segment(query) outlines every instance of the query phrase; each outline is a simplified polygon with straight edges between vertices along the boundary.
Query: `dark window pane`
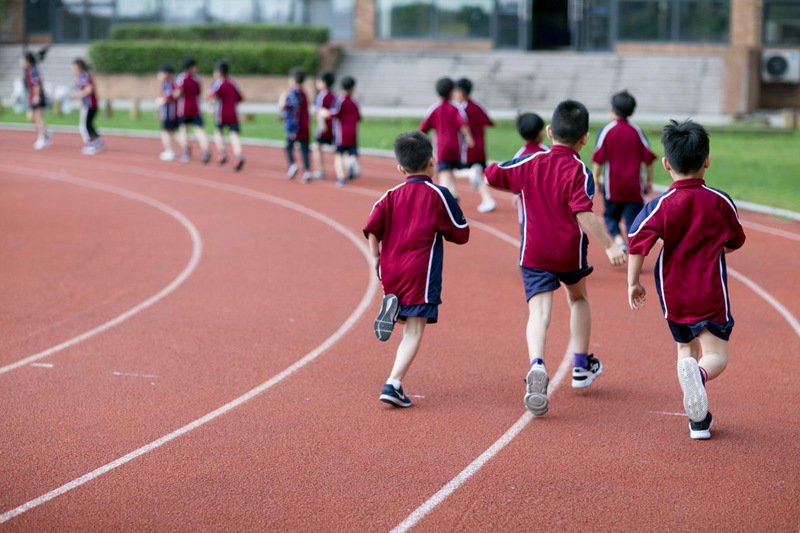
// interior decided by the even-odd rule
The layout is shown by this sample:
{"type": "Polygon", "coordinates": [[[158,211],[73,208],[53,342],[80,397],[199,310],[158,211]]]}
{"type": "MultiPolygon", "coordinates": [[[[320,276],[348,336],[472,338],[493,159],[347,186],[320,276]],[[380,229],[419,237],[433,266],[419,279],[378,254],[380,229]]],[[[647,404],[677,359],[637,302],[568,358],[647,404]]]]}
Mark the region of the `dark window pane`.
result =
{"type": "Polygon", "coordinates": [[[163,0],[164,20],[167,23],[201,23],[206,22],[204,7],[204,0],[163,0]]]}
{"type": "Polygon", "coordinates": [[[46,33],[50,31],[51,21],[51,4],[49,0],[29,0],[26,6],[25,11],[27,22],[27,30],[31,33],[46,33]]]}
{"type": "Polygon", "coordinates": [[[490,18],[493,7],[493,0],[438,0],[437,6],[438,12],[438,36],[445,38],[458,38],[462,39],[477,38],[487,39],[490,35],[490,18]]]}
{"type": "Polygon", "coordinates": [[[622,40],[645,41],[665,41],[670,39],[670,29],[671,13],[674,8],[674,3],[663,0],[654,1],[638,0],[620,0],[618,4],[618,38],[622,40]]]}
{"type": "Polygon", "coordinates": [[[380,38],[429,37],[433,36],[432,22],[435,8],[431,0],[378,0],[377,11],[377,34],[380,38]]]}
{"type": "Polygon", "coordinates": [[[290,0],[258,0],[258,6],[259,21],[266,23],[274,23],[278,24],[285,23],[294,22],[296,10],[295,2],[290,0]]]}
{"type": "Polygon", "coordinates": [[[79,41],[83,39],[82,31],[84,8],[82,3],[73,4],[65,3],[57,7],[56,14],[56,32],[57,40],[63,42],[70,42],[79,41]]]}
{"type": "Polygon", "coordinates": [[[764,34],[764,43],[771,45],[800,45],[800,3],[789,4],[785,3],[767,3],[765,7],[764,34]]]}
{"type": "Polygon", "coordinates": [[[89,23],[89,39],[107,39],[113,14],[113,7],[110,5],[90,5],[88,9],[89,23]]]}
{"type": "Polygon", "coordinates": [[[306,0],[309,5],[307,22],[314,25],[327,26],[330,32],[331,39],[352,39],[354,35],[354,16],[355,0],[306,0]]]}
{"type": "Polygon", "coordinates": [[[679,4],[679,40],[694,42],[724,42],[728,40],[728,36],[730,16],[730,2],[689,1],[679,4]]]}
{"type": "Polygon", "coordinates": [[[495,46],[499,48],[518,48],[520,45],[520,19],[522,6],[519,0],[500,0],[497,4],[497,11],[496,18],[497,22],[495,42],[495,46]]]}
{"type": "Polygon", "coordinates": [[[610,33],[611,17],[611,0],[586,0],[585,9],[585,34],[583,44],[584,48],[590,50],[608,50],[611,46],[611,37],[610,33]]]}

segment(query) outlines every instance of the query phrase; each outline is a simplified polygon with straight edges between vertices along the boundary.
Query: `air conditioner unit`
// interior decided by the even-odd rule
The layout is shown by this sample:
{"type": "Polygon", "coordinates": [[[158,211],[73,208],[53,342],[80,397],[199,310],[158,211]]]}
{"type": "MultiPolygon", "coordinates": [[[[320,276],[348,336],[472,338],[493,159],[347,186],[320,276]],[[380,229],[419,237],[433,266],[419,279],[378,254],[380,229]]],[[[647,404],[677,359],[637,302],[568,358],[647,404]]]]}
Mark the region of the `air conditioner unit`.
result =
{"type": "Polygon", "coordinates": [[[800,83],[800,51],[796,50],[776,49],[771,49],[762,51],[761,72],[761,77],[764,82],[775,83],[800,83]]]}

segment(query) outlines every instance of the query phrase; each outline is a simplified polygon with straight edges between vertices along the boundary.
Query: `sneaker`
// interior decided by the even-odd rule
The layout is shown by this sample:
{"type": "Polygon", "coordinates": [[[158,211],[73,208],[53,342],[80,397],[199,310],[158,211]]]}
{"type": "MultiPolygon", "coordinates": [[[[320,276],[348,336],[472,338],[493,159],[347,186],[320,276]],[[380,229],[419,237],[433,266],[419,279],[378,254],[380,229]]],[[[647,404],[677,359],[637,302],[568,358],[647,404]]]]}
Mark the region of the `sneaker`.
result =
{"type": "Polygon", "coordinates": [[[233,168],[233,170],[237,172],[241,171],[243,167],[245,162],[243,158],[241,157],[237,157],[237,159],[236,163],[233,168]]]}
{"type": "Polygon", "coordinates": [[[396,407],[401,407],[406,408],[411,406],[411,401],[404,393],[402,387],[396,389],[393,385],[385,384],[382,389],[379,400],[383,402],[388,403],[396,407]]]}
{"type": "Polygon", "coordinates": [[[683,403],[685,411],[691,421],[698,422],[702,422],[707,418],[708,410],[708,397],[705,388],[703,384],[700,370],[696,360],[690,357],[681,359],[678,363],[678,376],[680,384],[684,394],[683,403]]]}
{"type": "Polygon", "coordinates": [[[287,172],[287,179],[291,180],[295,178],[298,171],[298,166],[295,164],[290,164],[289,168],[287,172]]]}
{"type": "Polygon", "coordinates": [[[338,188],[339,187],[344,187],[346,183],[345,180],[346,179],[338,179],[336,184],[338,188]]]}
{"type": "Polygon", "coordinates": [[[162,161],[174,161],[176,157],[175,153],[171,151],[165,151],[159,154],[159,159],[162,161]]]}
{"type": "Polygon", "coordinates": [[[187,163],[191,161],[191,155],[188,153],[182,153],[180,157],[180,161],[184,163],[187,163]]]}
{"type": "Polygon", "coordinates": [[[603,370],[603,366],[600,360],[593,355],[588,355],[588,368],[576,367],[573,368],[572,381],[572,388],[586,388],[590,386],[596,378],[602,374],[603,370]]]}
{"type": "Polygon", "coordinates": [[[101,137],[97,137],[94,141],[93,144],[97,151],[98,151],[102,150],[105,146],[104,142],[101,137]]]}
{"type": "Polygon", "coordinates": [[[80,152],[84,155],[94,155],[99,151],[94,145],[90,144],[85,146],[84,146],[80,152]]]}
{"type": "Polygon", "coordinates": [[[312,173],[311,173],[307,171],[302,174],[300,181],[300,183],[305,184],[307,184],[312,178],[312,173]]]}
{"type": "Polygon", "coordinates": [[[40,150],[44,148],[45,138],[43,137],[38,137],[34,144],[33,145],[34,150],[40,150]]]}
{"type": "Polygon", "coordinates": [[[384,296],[379,313],[374,322],[374,332],[378,340],[384,342],[388,340],[399,317],[400,307],[398,298],[392,294],[384,296]]]}
{"type": "Polygon", "coordinates": [[[704,420],[700,422],[696,422],[691,420],[689,422],[690,434],[690,438],[696,440],[706,440],[711,438],[711,434],[710,430],[713,426],[713,418],[710,412],[708,412],[704,420]]]}
{"type": "Polygon", "coordinates": [[[483,202],[479,205],[477,209],[479,213],[486,213],[494,211],[497,208],[495,200],[488,200],[483,202]]]}
{"type": "Polygon", "coordinates": [[[527,387],[527,391],[524,397],[524,402],[527,410],[535,416],[541,416],[547,413],[549,407],[548,402],[547,391],[549,380],[545,367],[540,364],[533,364],[530,369],[525,380],[527,387]]]}
{"type": "Polygon", "coordinates": [[[208,164],[211,158],[211,151],[207,149],[203,151],[201,159],[202,164],[204,165],[208,164]]]}
{"type": "Polygon", "coordinates": [[[476,190],[480,187],[483,177],[484,173],[482,165],[476,163],[471,166],[469,172],[469,181],[471,186],[476,190]]]}
{"type": "Polygon", "coordinates": [[[224,152],[219,155],[218,162],[219,165],[222,166],[226,164],[228,160],[228,155],[224,152]]]}
{"type": "Polygon", "coordinates": [[[316,171],[312,173],[311,178],[312,179],[318,180],[322,180],[326,179],[326,176],[324,171],[316,171]]]}
{"type": "Polygon", "coordinates": [[[361,172],[359,160],[354,159],[348,169],[348,179],[351,180],[360,177],[361,172]]]}

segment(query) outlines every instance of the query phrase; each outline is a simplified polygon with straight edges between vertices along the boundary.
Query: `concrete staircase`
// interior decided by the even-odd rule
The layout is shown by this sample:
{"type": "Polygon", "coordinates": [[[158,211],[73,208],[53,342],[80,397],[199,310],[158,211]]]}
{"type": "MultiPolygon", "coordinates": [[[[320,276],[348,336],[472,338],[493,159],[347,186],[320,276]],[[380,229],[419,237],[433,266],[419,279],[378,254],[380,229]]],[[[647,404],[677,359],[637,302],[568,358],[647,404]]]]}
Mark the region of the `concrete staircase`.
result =
{"type": "MultiPolygon", "coordinates": [[[[70,89],[75,86],[75,76],[72,69],[72,61],[78,57],[87,58],[88,45],[53,45],[49,50],[44,61],[39,65],[40,73],[44,81],[46,91],[52,96],[59,86],[70,89]]],[[[22,53],[22,45],[2,45],[0,49],[0,96],[5,104],[11,104],[8,100],[13,92],[14,80],[22,78],[22,71],[19,66],[19,59],[22,53]]],[[[34,45],[29,48],[35,52],[41,49],[41,45],[34,45]]]]}
{"type": "Polygon", "coordinates": [[[593,112],[606,112],[609,107],[609,97],[616,91],[627,88],[637,99],[639,112],[652,115],[670,114],[678,117],[721,114],[722,58],[715,56],[682,56],[627,55],[563,52],[507,52],[375,51],[347,50],[337,70],[339,77],[349,75],[358,79],[357,98],[362,106],[424,109],[436,100],[434,82],[442,76],[469,77],[475,83],[474,96],[491,110],[529,110],[548,114],[559,101],[568,98],[580,100],[593,112]]]}

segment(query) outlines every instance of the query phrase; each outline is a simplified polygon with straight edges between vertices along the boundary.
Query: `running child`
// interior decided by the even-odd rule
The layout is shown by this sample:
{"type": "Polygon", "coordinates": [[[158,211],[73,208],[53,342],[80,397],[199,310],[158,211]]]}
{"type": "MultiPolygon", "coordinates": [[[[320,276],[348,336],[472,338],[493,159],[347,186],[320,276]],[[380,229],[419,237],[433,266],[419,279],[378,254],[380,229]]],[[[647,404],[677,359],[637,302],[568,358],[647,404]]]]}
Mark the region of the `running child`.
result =
{"type": "Polygon", "coordinates": [[[163,150],[158,158],[163,161],[174,161],[176,157],[172,147],[172,142],[178,128],[178,123],[177,108],[174,96],[174,70],[171,64],[163,64],[159,69],[157,75],[160,86],[160,96],[155,100],[159,108],[159,116],[161,123],[161,137],[163,150]]]}
{"type": "Polygon", "coordinates": [[[330,111],[330,115],[333,119],[333,126],[336,149],[335,167],[338,186],[343,186],[346,180],[352,180],[360,175],[360,167],[358,157],[358,150],[357,135],[358,123],[361,119],[358,103],[352,98],[356,82],[352,77],[345,77],[341,81],[343,92],[337,99],[330,111]]]}
{"type": "Polygon", "coordinates": [[[635,110],[636,104],[635,98],[626,91],[613,94],[611,101],[611,112],[614,120],[603,128],[598,136],[594,153],[592,157],[594,175],[600,177],[598,183],[604,190],[604,219],[608,230],[620,248],[627,251],[627,245],[620,229],[620,220],[624,217],[626,228],[630,230],[634,219],[644,206],[643,197],[652,190],[653,170],[653,161],[657,158],[650,148],[646,137],[640,128],[628,120],[635,110]],[[646,168],[646,180],[643,185],[642,172],[642,163],[646,168]]]}
{"type": "Polygon", "coordinates": [[[633,222],[629,236],[628,296],[630,307],[635,310],[644,307],[647,292],[640,282],[640,275],[645,257],[660,238],[664,241],[654,269],[656,286],[663,312],[678,349],[677,374],[683,393],[683,405],[689,420],[690,439],[710,439],[713,418],[708,409],[709,404],[705,385],[724,371],[728,362],[729,340],[734,325],[728,293],[725,256],[742,247],[745,241],[745,235],[734,203],[726,193],[706,186],[703,177],[710,164],[709,136],[701,125],[688,120],[680,123],[673,121],[666,126],[661,140],[664,147],[663,167],[670,173],[674,182],[667,192],[650,201],[633,222]]]}
{"type": "Polygon", "coordinates": [[[180,161],[185,162],[191,161],[191,151],[188,134],[188,126],[193,124],[193,130],[202,151],[201,162],[207,165],[211,156],[208,139],[203,128],[204,124],[200,106],[200,100],[202,92],[200,79],[197,75],[197,62],[192,58],[186,58],[183,62],[183,71],[175,79],[174,94],[177,101],[177,107],[178,121],[180,126],[179,141],[183,149],[180,161]]]}
{"type": "Polygon", "coordinates": [[[436,90],[442,101],[430,106],[420,125],[420,130],[425,133],[431,130],[435,131],[435,141],[437,156],[437,164],[439,183],[448,188],[456,199],[458,198],[454,172],[464,166],[467,148],[473,147],[474,143],[466,114],[452,99],[455,85],[451,78],[440,78],[436,84],[436,90]]]}
{"type": "Polygon", "coordinates": [[[94,125],[94,121],[96,117],[98,106],[96,87],[93,79],[89,71],[89,67],[83,59],[78,58],[73,61],[73,68],[77,77],[76,86],[78,90],[73,94],[73,98],[81,98],[81,106],[79,122],[79,130],[85,145],[82,149],[82,153],[86,155],[93,155],[99,152],[105,146],[94,125]]]}
{"type": "Polygon", "coordinates": [[[455,99],[466,115],[469,126],[473,139],[474,145],[466,150],[466,167],[471,186],[481,195],[481,202],[477,209],[479,213],[486,213],[496,210],[496,204],[484,179],[484,174],[487,159],[485,137],[485,129],[495,125],[482,105],[476,101],[471,99],[471,94],[473,85],[470,79],[462,78],[455,83],[455,99]]]}
{"type": "Polygon", "coordinates": [[[317,87],[318,93],[315,101],[316,131],[316,142],[313,149],[314,164],[318,170],[311,175],[316,179],[325,179],[325,170],[322,153],[322,148],[325,146],[333,147],[334,142],[333,125],[333,121],[330,117],[329,112],[336,99],[333,93],[333,89],[335,81],[335,74],[331,71],[325,71],[319,75],[317,82],[317,87]]]}
{"type": "Polygon", "coordinates": [[[591,316],[585,279],[594,271],[587,261],[588,240],[585,231],[601,244],[613,266],[623,264],[626,257],[604,230],[601,222],[593,213],[594,179],[577,154],[588,140],[589,114],[584,105],[568,99],[556,107],[546,133],[554,144],[549,151],[542,151],[503,163],[490,165],[485,173],[488,183],[495,187],[520,194],[525,216],[523,236],[521,243],[520,264],[529,311],[526,333],[531,365],[526,380],[527,388],[523,403],[534,416],[544,415],[548,410],[547,388],[549,380],[544,361],[547,329],[550,321],[554,293],[562,284],[566,291],[571,314],[569,347],[573,357],[572,388],[586,388],[604,371],[600,360],[588,352],[591,326],[591,316]]]}
{"type": "Polygon", "coordinates": [[[287,140],[285,149],[288,165],[287,178],[291,180],[295,178],[299,169],[295,161],[294,151],[295,145],[299,144],[304,167],[301,182],[306,183],[311,179],[309,132],[309,122],[308,101],[302,86],[306,76],[305,72],[299,68],[294,68],[290,73],[289,83],[290,87],[289,91],[282,96],[279,105],[281,109],[281,118],[284,122],[284,128],[287,140]]]}
{"type": "Polygon", "coordinates": [[[229,64],[224,61],[218,61],[215,66],[213,75],[214,81],[209,92],[209,99],[214,101],[215,130],[214,137],[218,153],[218,165],[224,165],[228,159],[223,136],[226,129],[235,159],[233,170],[238,172],[243,168],[244,162],[241,142],[239,137],[240,129],[237,110],[238,103],[243,101],[243,97],[236,83],[229,79],[229,64]]]}
{"type": "Polygon", "coordinates": [[[382,341],[388,340],[397,321],[405,322],[403,338],[398,347],[395,362],[388,380],[381,390],[379,399],[396,407],[411,407],[411,401],[404,392],[401,383],[419,350],[426,324],[435,324],[438,320],[438,307],[441,303],[443,248],[443,239],[458,244],[466,244],[470,232],[467,221],[449,190],[431,183],[436,167],[431,141],[422,132],[414,131],[401,134],[394,140],[394,150],[398,163],[398,170],[405,178],[404,183],[386,192],[374,206],[364,229],[385,294],[380,311],[374,325],[375,336],[382,341]]]}
{"type": "MultiPolygon", "coordinates": [[[[520,136],[525,142],[522,147],[518,150],[513,159],[517,159],[529,155],[544,151],[548,151],[550,147],[542,142],[545,134],[544,127],[545,125],[543,119],[536,113],[525,112],[518,115],[516,121],[516,128],[520,136]]],[[[519,194],[514,194],[513,199],[513,203],[517,210],[519,223],[522,226],[524,219],[524,213],[519,198],[519,194]]]]}
{"type": "Polygon", "coordinates": [[[35,55],[30,52],[25,52],[20,61],[20,65],[24,70],[24,79],[27,92],[28,104],[28,119],[35,125],[37,133],[37,139],[33,146],[35,150],[40,150],[51,146],[51,135],[47,128],[44,117],[44,113],[47,103],[42,80],[37,69],[37,61],[35,55]]]}

